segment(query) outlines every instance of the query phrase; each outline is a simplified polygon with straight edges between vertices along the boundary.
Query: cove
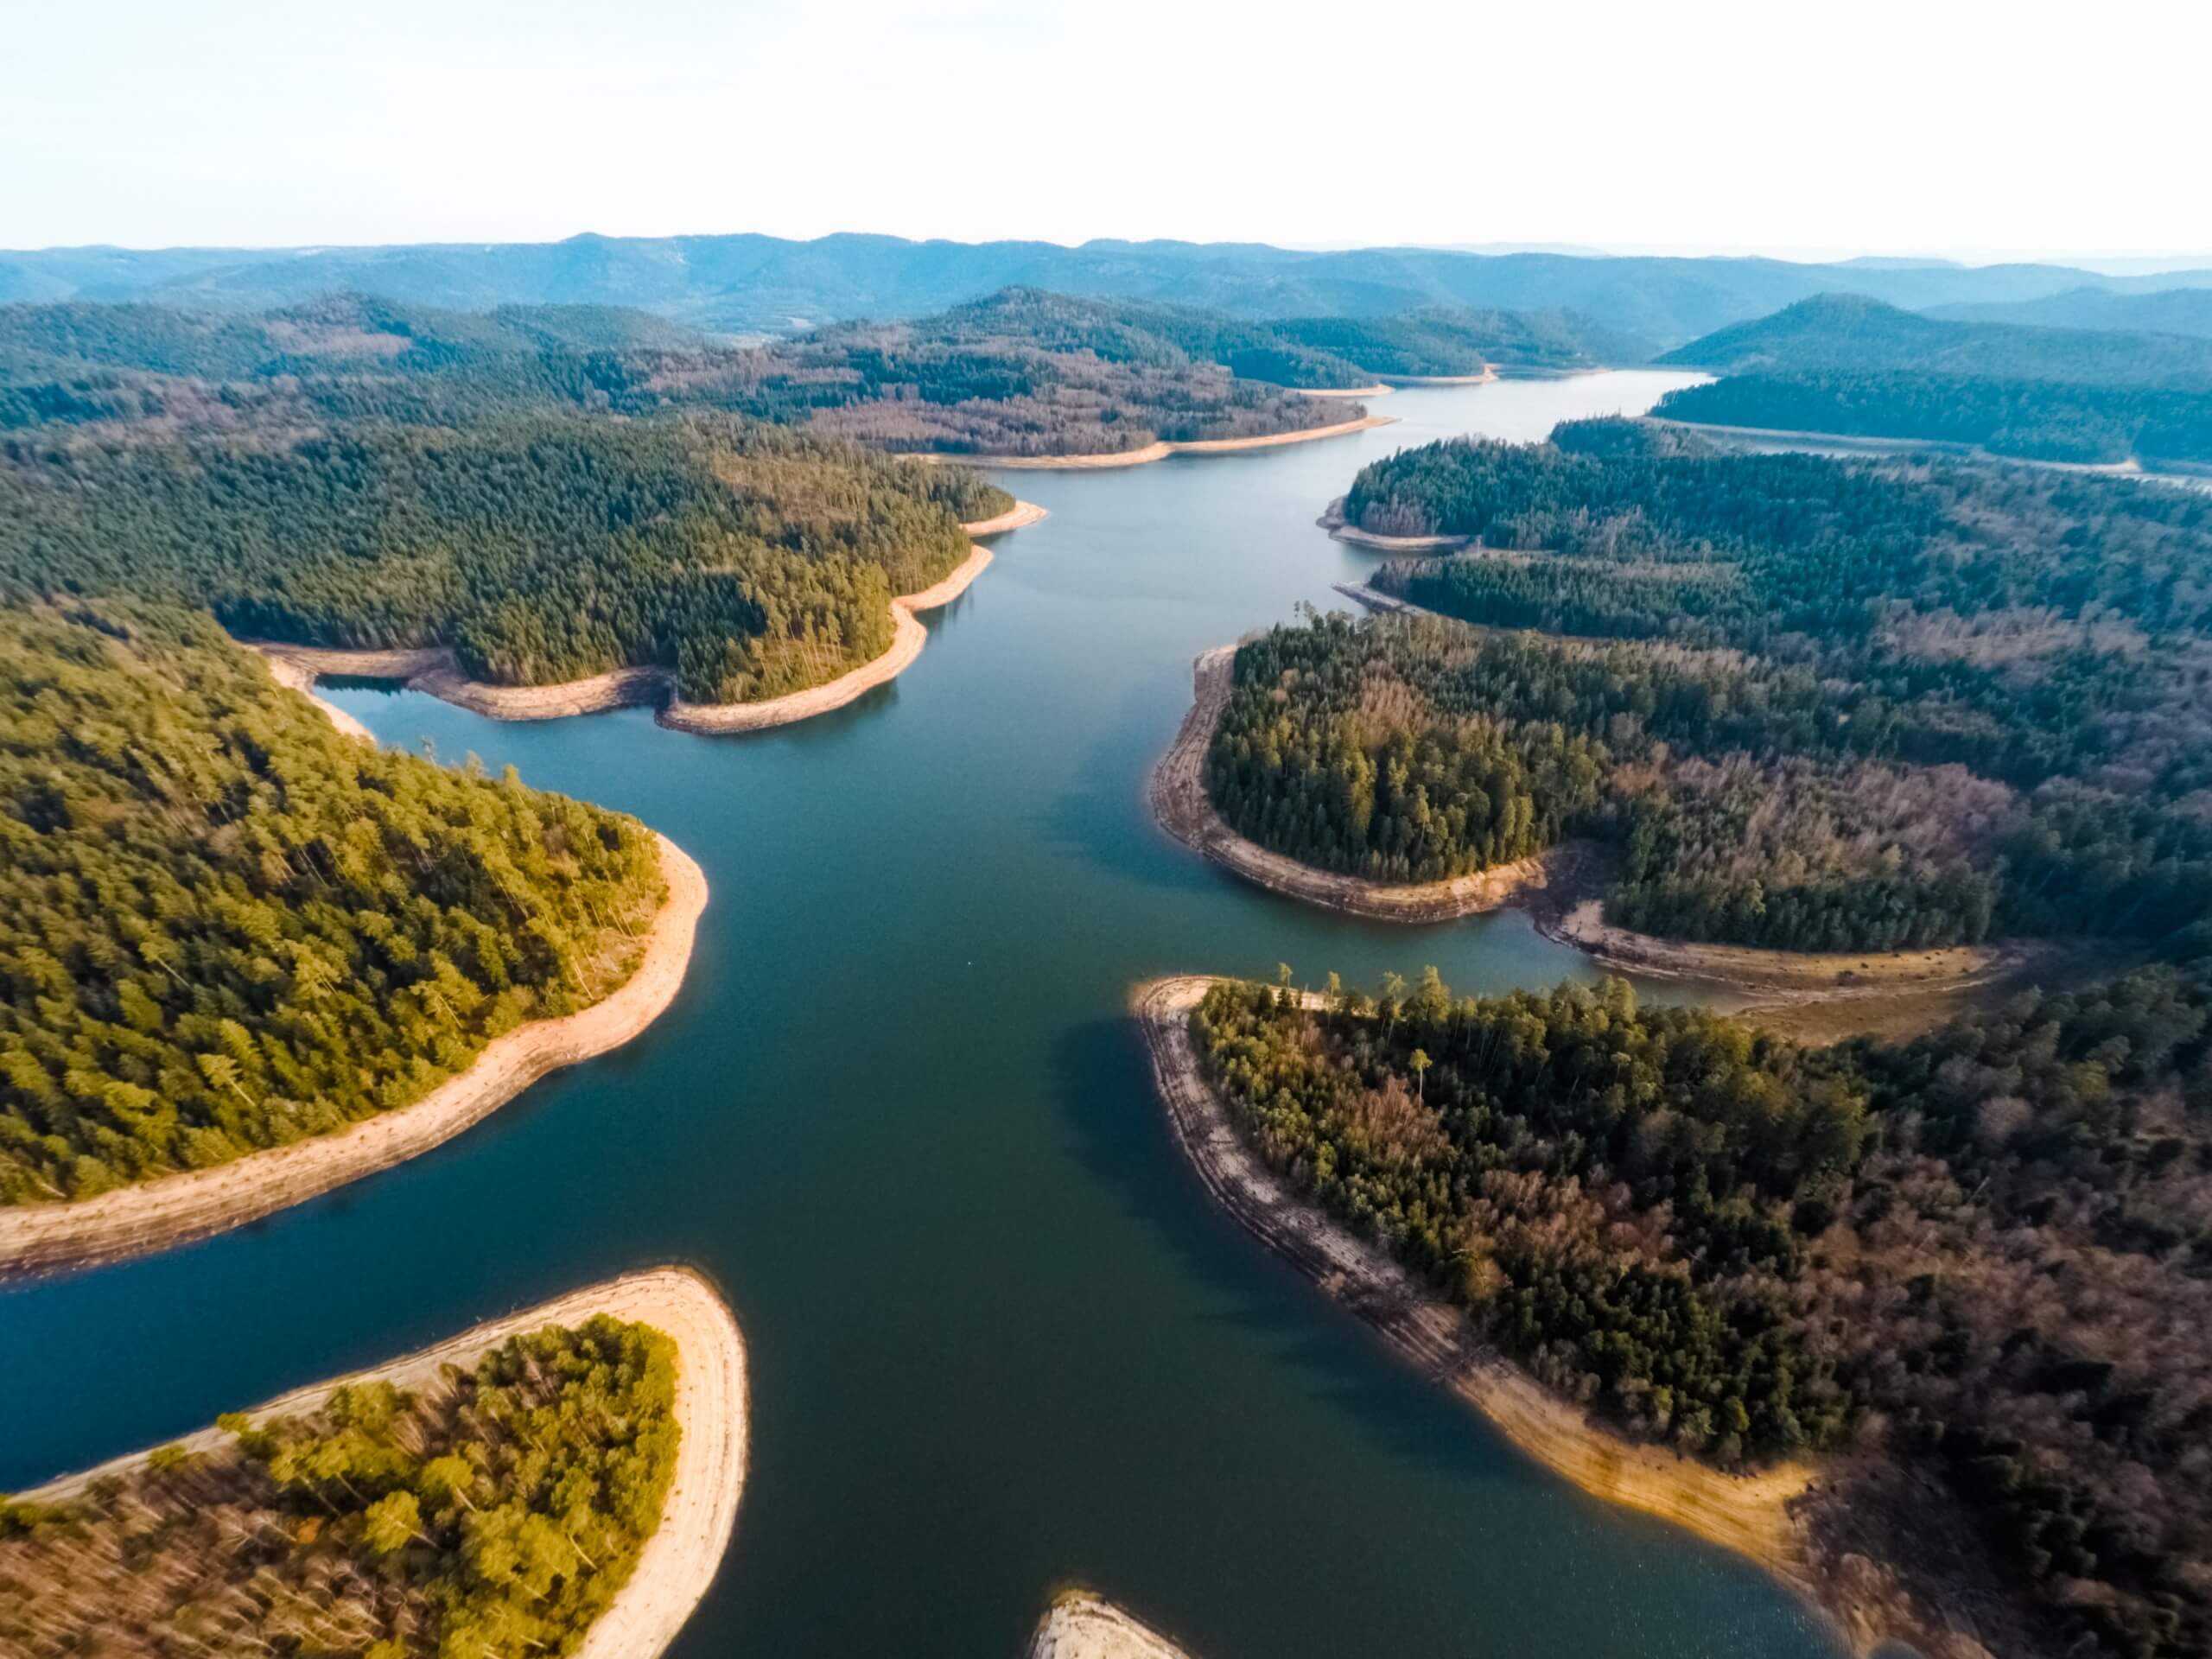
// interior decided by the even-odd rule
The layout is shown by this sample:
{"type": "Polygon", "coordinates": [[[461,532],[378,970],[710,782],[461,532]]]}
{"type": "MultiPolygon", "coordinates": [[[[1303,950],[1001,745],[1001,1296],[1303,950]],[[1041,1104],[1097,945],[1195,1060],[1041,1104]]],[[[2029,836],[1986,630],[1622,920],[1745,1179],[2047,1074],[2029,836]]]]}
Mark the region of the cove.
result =
{"type": "Polygon", "coordinates": [[[1692,376],[1641,372],[1395,392],[1395,425],[1324,442],[1110,472],[1020,474],[1052,518],[995,542],[991,569],[929,626],[936,638],[907,674],[840,711],[771,733],[719,739],[658,729],[644,709],[536,725],[499,724],[412,693],[327,691],[383,739],[518,766],[526,780],[632,810],[700,860],[714,893],[676,1004],[636,1043],[547,1081],[439,1150],[244,1230],[158,1257],[0,1295],[0,1491],[203,1427],[219,1412],[411,1350],[507,1310],[663,1261],[702,1268],[736,1308],[749,1347],[753,1459],[731,1554],[672,1653],[683,1659],[1013,1654],[1056,1583],[1086,1581],[1210,1659],[1313,1659],[1444,1654],[1535,1659],[1832,1656],[1829,1637],[1758,1571],[1667,1527],[1590,1501],[1535,1468],[1216,1211],[1173,1146],[1125,1001],[1133,980],[1171,973],[1413,975],[1431,962],[1465,991],[1596,977],[1586,958],[1541,939],[1517,912],[1414,929],[1310,910],[1204,864],[1149,822],[1142,784],[1189,705],[1192,658],[1363,578],[1376,556],[1332,541],[1313,520],[1366,459],[1459,431],[1533,439],[1565,415],[1641,410],[1692,376]]]}

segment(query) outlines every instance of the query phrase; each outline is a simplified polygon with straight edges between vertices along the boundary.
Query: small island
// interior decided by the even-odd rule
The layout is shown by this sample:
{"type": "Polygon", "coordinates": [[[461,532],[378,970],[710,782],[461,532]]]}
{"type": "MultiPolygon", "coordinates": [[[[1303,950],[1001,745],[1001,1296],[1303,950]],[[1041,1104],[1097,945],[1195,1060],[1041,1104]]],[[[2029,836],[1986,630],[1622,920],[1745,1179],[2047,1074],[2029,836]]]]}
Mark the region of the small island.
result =
{"type": "Polygon", "coordinates": [[[28,1637],[29,1655],[130,1649],[190,1634],[200,1647],[223,1651],[299,1646],[401,1659],[464,1652],[507,1659],[553,1651],[587,1659],[652,1659],[671,1642],[715,1579],[731,1536],[747,1469],[746,1347],[730,1309],[707,1280],[686,1269],[633,1273],[479,1326],[435,1347],[223,1417],[216,1427],[0,1502],[0,1582],[37,1588],[0,1615],[0,1635],[28,1637]]]}
{"type": "Polygon", "coordinates": [[[1087,1591],[1075,1590],[1057,1596],[1036,1630],[1028,1651],[1028,1659],[1190,1659],[1181,1649],[1120,1608],[1087,1591]]]}

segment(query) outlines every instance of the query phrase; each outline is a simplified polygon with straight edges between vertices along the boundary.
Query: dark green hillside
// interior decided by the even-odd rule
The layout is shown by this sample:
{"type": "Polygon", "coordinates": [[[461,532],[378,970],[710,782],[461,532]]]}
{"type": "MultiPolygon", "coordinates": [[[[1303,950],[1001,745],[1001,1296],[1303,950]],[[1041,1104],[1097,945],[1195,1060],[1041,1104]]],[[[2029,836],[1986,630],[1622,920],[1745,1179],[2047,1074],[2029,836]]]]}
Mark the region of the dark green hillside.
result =
{"type": "Polygon", "coordinates": [[[2115,331],[2023,327],[2003,323],[1943,321],[1857,296],[1830,294],[1805,301],[1770,316],[1732,326],[1666,353],[1659,362],[1727,374],[1792,375],[1896,372],[1923,375],[2060,381],[2083,385],[2158,385],[2187,384],[2212,390],[2212,340],[2115,331]]]}
{"type": "Polygon", "coordinates": [[[298,643],[357,646],[451,645],[470,674],[508,684],[556,683],[628,665],[667,665],[690,701],[729,702],[771,696],[835,677],[889,645],[889,597],[931,585],[969,552],[959,522],[1002,510],[1011,499],[969,476],[720,416],[641,422],[537,414],[493,417],[460,430],[370,423],[297,439],[221,435],[149,442],[139,435],[53,445],[30,435],[0,442],[0,578],[35,591],[145,594],[208,607],[235,632],[298,643]]]}
{"type": "Polygon", "coordinates": [[[632,818],[349,740],[202,618],[130,601],[35,603],[17,591],[0,625],[0,1204],[74,1198],[168,1171],[203,1167],[404,1106],[471,1061],[488,1039],[526,1020],[562,1014],[606,995],[628,971],[639,928],[665,893],[653,837],[632,818]]]}
{"type": "Polygon", "coordinates": [[[2104,385],[1926,374],[1835,372],[1778,376],[1747,372],[1665,395],[1653,412],[1662,418],[1689,423],[1973,446],[2007,457],[2072,464],[2194,467],[2212,462],[2212,390],[2168,386],[2104,385]]]}
{"type": "Polygon", "coordinates": [[[1807,454],[1731,455],[1662,426],[1615,421],[1572,423],[1541,446],[1454,441],[1404,452],[1362,470],[1346,501],[1352,522],[1386,532],[1476,537],[1468,553],[1383,567],[1375,585],[1416,605],[1494,631],[1541,630],[1573,643],[1392,621],[1280,631],[1243,648],[1208,774],[1217,804],[1242,833],[1308,863],[1387,881],[1428,880],[1507,861],[1572,833],[1598,837],[1618,855],[1608,914],[1653,933],[1803,950],[1883,949],[2055,932],[2123,934],[2187,951],[2212,918],[2212,841],[2197,805],[2212,783],[2212,711],[2197,663],[2212,635],[2212,501],[2198,493],[1983,464],[1847,463],[1807,454]]]}

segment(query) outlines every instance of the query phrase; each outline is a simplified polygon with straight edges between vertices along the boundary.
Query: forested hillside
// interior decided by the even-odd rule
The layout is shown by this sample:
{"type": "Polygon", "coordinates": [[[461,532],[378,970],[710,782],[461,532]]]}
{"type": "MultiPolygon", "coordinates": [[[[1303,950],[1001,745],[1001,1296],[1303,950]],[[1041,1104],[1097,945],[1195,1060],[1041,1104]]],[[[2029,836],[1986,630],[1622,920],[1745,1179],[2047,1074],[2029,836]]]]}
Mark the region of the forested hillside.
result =
{"type": "Polygon", "coordinates": [[[223,1418],[232,1442],[217,1451],[156,1450],[138,1467],[55,1506],[0,1503],[0,1648],[28,1659],[97,1652],[125,1659],[181,1659],[207,1654],[360,1654],[376,1659],[519,1659],[572,1652],[634,1571],[644,1543],[657,1529],[676,1465],[675,1353],[669,1338],[649,1327],[603,1318],[510,1338],[464,1371],[449,1366],[435,1384],[411,1392],[375,1381],[340,1386],[316,1413],[266,1421],[223,1418]]]}
{"type": "Polygon", "coordinates": [[[1922,374],[1836,372],[1787,375],[1743,374],[1666,394],[1653,413],[1682,422],[1976,446],[2002,456],[2077,464],[2198,467],[2212,462],[2212,390],[2169,386],[2100,385],[1922,374]]]}
{"type": "Polygon", "coordinates": [[[1900,372],[2001,380],[2046,380],[2083,385],[2158,385],[2184,384],[2212,389],[2212,340],[2177,335],[1942,320],[1860,297],[1832,294],[1802,302],[1770,316],[1732,326],[1679,347],[1658,359],[1664,365],[1699,368],[1719,374],[1762,373],[1777,375],[1900,372]]]}
{"type": "MultiPolygon", "coordinates": [[[[2209,991],[2200,969],[2158,969],[2072,997],[2035,996],[1908,1044],[1804,1050],[1724,1017],[1683,1008],[1643,1008],[1623,982],[1481,1000],[1454,998],[1431,970],[1415,990],[1392,976],[1380,999],[1339,994],[1319,1013],[1261,986],[1217,985],[1192,1017],[1202,1061],[1246,1136],[1317,1202],[1462,1304],[1543,1381],[1630,1429],[1730,1467],[1814,1449],[1926,1459],[1942,1473],[1997,1567],[2034,1608],[2053,1649],[2149,1659],[2190,1659],[2212,1645],[2212,1598],[2200,1569],[2212,1552],[2212,1494],[2197,1452],[2212,1402],[2212,1359],[2200,1337],[2212,1318],[2212,1136],[2206,1132],[2209,991]]],[[[1904,1548],[1916,1528],[1957,1544],[1951,1517],[1923,1512],[1888,1520],[1904,1548]]],[[[1852,1504],[1866,1474],[1851,1462],[1834,1468],[1820,1503],[1852,1504]]]]}
{"type": "Polygon", "coordinates": [[[1279,383],[1354,387],[1373,378],[1357,365],[1256,326],[1241,327],[1217,316],[1074,300],[1029,289],[1011,289],[917,322],[843,324],[788,342],[716,357],[674,355],[637,379],[631,397],[714,404],[887,448],[957,454],[1074,455],[1140,449],[1157,441],[1192,442],[1269,435],[1333,424],[1363,414],[1358,404],[1302,397],[1279,383]]]}
{"type": "Polygon", "coordinates": [[[518,1022],[565,1013],[603,996],[626,976],[644,925],[664,894],[654,838],[632,819],[565,798],[376,748],[343,735],[202,617],[125,601],[36,602],[17,588],[0,619],[0,1205],[72,1199],[169,1171],[204,1167],[408,1105],[518,1022]]]}
{"type": "Polygon", "coordinates": [[[2084,463],[2212,462],[2212,339],[2188,335],[1941,320],[1848,296],[1824,296],[1759,321],[1734,326],[1681,347],[1660,360],[1713,370],[1726,378],[1668,394],[1655,413],[1685,422],[1960,443],[2025,459],[2084,463]]]}
{"type": "Polygon", "coordinates": [[[556,683],[632,664],[674,668],[683,696],[703,703],[769,697],[833,678],[888,647],[891,596],[926,588],[964,561],[969,545],[959,523],[1003,510],[1012,499],[963,473],[910,463],[718,415],[632,422],[537,410],[489,416],[461,429],[365,422],[306,434],[145,434],[137,428],[74,429],[64,442],[35,432],[0,440],[0,577],[39,591],[142,593],[207,606],[237,634],[342,647],[449,645],[468,674],[506,684],[556,683]]]}
{"type": "Polygon", "coordinates": [[[2044,932],[2118,934],[2190,950],[2212,912],[2212,838],[2202,813],[2212,717],[2200,664],[2211,632],[2212,503],[2198,494],[1986,465],[1850,464],[1808,455],[1722,456],[1664,429],[1609,422],[1562,427],[1557,443],[1522,446],[1455,441],[1404,453],[1362,471],[1347,501],[1352,521],[1376,530],[1479,537],[1470,553],[1383,568],[1376,585],[1421,607],[1495,630],[1538,629],[1571,641],[1466,632],[1441,621],[1319,621],[1244,645],[1209,763],[1215,801],[1243,834],[1308,862],[1385,881],[1429,880],[1511,860],[1572,833],[1610,842],[1623,861],[1608,913],[1628,926],[1681,937],[1809,950],[1884,949],[2044,932]]]}

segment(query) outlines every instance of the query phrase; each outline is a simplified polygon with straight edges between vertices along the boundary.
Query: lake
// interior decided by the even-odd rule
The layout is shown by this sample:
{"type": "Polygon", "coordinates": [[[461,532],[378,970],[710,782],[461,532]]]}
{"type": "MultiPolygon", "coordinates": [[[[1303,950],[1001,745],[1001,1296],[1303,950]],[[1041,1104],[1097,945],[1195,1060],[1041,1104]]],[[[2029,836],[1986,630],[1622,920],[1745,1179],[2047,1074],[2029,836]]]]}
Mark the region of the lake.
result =
{"type": "Polygon", "coordinates": [[[1397,393],[1373,405],[1402,423],[1334,441],[1101,473],[1020,473],[1006,481],[1054,516],[1009,537],[905,677],[840,713],[762,735],[715,740],[658,730],[643,709],[539,725],[499,725],[413,694],[334,693],[384,739],[518,766],[525,779],[632,811],[693,853],[714,886],[690,978],[674,1008],[628,1049],[550,1080],[440,1151],[245,1230],[160,1257],[0,1296],[0,1491],[162,1440],[290,1387],[381,1359],[587,1281],[666,1260],[702,1267],[732,1298],[751,1347],[753,1464],[730,1557],[674,1652],[682,1658],[1014,1659],[1052,1587],[1081,1580],[1175,1634],[1201,1659],[1336,1659],[1359,1655],[1606,1659],[1834,1655],[1822,1629],[1759,1573],[1665,1526],[1591,1501],[1535,1467],[1217,1211],[1172,1146],[1123,1003],[1132,980],[1179,970],[1376,981],[1434,963],[1456,989],[1491,990],[1596,975],[1514,913],[1416,930],[1323,914],[1240,883],[1165,839],[1145,814],[1141,784],[1189,703],[1191,658],[1364,575],[1376,557],[1332,542],[1313,520],[1363,461],[1443,434],[1540,437],[1562,416],[1641,409],[1694,375],[1628,372],[1397,393]]]}

